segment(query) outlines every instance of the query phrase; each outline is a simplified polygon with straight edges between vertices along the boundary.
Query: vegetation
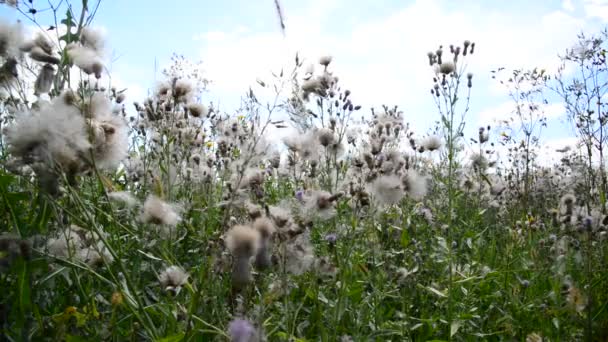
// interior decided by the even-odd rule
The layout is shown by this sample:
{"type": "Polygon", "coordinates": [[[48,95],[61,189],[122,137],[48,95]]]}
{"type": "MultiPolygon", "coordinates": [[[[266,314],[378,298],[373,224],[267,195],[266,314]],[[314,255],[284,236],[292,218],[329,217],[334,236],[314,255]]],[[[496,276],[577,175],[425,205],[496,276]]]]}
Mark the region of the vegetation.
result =
{"type": "MultiPolygon", "coordinates": [[[[92,23],[98,4],[83,0],[80,14],[65,2],[50,6],[57,19],[50,30],[40,29],[31,37],[20,23],[0,22],[0,129],[0,290],[0,329],[5,340],[305,341],[506,340],[546,341],[608,339],[608,261],[605,150],[606,142],[608,74],[606,58],[606,31],[590,38],[581,34],[576,48],[565,52],[559,72],[554,76],[541,69],[508,71],[500,68],[491,74],[512,95],[514,112],[497,127],[481,127],[475,137],[464,136],[470,101],[474,101],[475,79],[466,62],[478,54],[474,41],[440,47],[428,55],[430,102],[436,105],[437,127],[426,135],[414,134],[398,107],[363,108],[332,71],[333,59],[326,55],[311,65],[296,55],[292,69],[278,71],[271,82],[260,81],[244,96],[240,110],[229,114],[205,102],[206,81],[199,66],[177,56],[149,97],[126,107],[126,91],[101,82],[107,73],[104,38],[92,23]],[[540,139],[547,122],[544,110],[548,96],[560,97],[580,141],[579,149],[564,149],[559,163],[551,166],[538,163],[540,139]],[[289,127],[299,132],[278,142],[270,132],[289,127]],[[508,150],[507,158],[498,158],[497,149],[508,150]],[[273,96],[255,96],[260,90],[273,96]]],[[[6,1],[39,27],[32,4],[6,1]]]]}

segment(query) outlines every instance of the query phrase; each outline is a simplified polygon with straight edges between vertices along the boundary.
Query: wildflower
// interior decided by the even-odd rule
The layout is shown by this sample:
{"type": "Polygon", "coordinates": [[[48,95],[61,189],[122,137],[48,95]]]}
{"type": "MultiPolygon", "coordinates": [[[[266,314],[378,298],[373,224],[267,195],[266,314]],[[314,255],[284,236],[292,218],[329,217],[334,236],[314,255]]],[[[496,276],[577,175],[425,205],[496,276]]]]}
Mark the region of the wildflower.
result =
{"type": "Polygon", "coordinates": [[[138,203],[137,199],[129,192],[127,191],[115,191],[117,192],[112,192],[108,193],[108,198],[113,201],[121,203],[130,208],[135,207],[138,203]]]}
{"type": "Polygon", "coordinates": [[[572,215],[575,202],[576,202],[576,197],[572,194],[566,194],[560,198],[560,213],[563,215],[572,215]]]}
{"type": "Polygon", "coordinates": [[[193,87],[191,83],[188,81],[184,79],[180,79],[175,82],[174,89],[174,94],[173,94],[178,102],[187,102],[187,101],[191,96],[193,91],[193,87]]]}
{"type": "Polygon", "coordinates": [[[286,243],[285,253],[286,251],[285,260],[285,271],[295,275],[301,275],[310,269],[315,260],[314,249],[310,241],[310,237],[308,233],[304,233],[296,236],[296,237],[286,243]]]}
{"type": "Polygon", "coordinates": [[[20,53],[20,46],[23,41],[23,34],[22,27],[20,23],[14,24],[9,23],[2,20],[0,23],[0,56],[7,58],[17,58],[20,53]]]}
{"type": "Polygon", "coordinates": [[[252,225],[255,230],[259,232],[260,239],[259,240],[259,248],[256,254],[255,264],[258,269],[265,269],[271,265],[271,256],[270,252],[271,246],[271,239],[276,230],[275,226],[272,220],[266,217],[259,217],[254,221],[252,225]]]}
{"type": "Polygon", "coordinates": [[[310,191],[304,195],[304,206],[303,210],[304,214],[308,219],[312,219],[313,217],[317,217],[323,220],[327,220],[335,216],[336,212],[334,207],[334,203],[343,195],[339,193],[334,195],[333,195],[325,191],[317,190],[313,190],[315,191],[310,191]]]}
{"type": "Polygon", "coordinates": [[[90,49],[94,51],[99,55],[102,55],[104,50],[105,40],[101,31],[101,30],[89,27],[83,27],[81,33],[80,40],[83,46],[90,49]]]}
{"type": "Polygon", "coordinates": [[[441,63],[439,66],[439,73],[446,75],[448,75],[455,71],[455,65],[454,63],[450,61],[448,61],[441,63]]]}
{"type": "Polygon", "coordinates": [[[93,50],[84,46],[80,46],[72,43],[66,47],[67,53],[70,58],[76,66],[82,70],[85,74],[89,75],[93,74],[97,79],[101,78],[101,74],[103,70],[104,66],[100,58],[97,53],[93,50]]]}
{"type": "Polygon", "coordinates": [[[186,106],[191,116],[196,117],[200,117],[205,118],[208,114],[208,109],[202,104],[194,103],[190,103],[186,106]]]}
{"type": "Polygon", "coordinates": [[[49,64],[45,64],[41,69],[36,80],[35,85],[35,89],[34,94],[37,96],[49,92],[51,88],[54,76],[54,71],[55,71],[53,66],[49,64]]]}
{"type": "Polygon", "coordinates": [[[247,320],[241,319],[234,319],[229,323],[228,332],[231,342],[254,342],[258,341],[257,332],[253,325],[247,320]]]}
{"type": "Polygon", "coordinates": [[[176,294],[180,292],[181,287],[187,283],[189,275],[179,266],[170,266],[163,271],[159,276],[159,280],[162,287],[165,291],[168,291],[176,294]]]}
{"type": "Polygon", "coordinates": [[[271,217],[278,228],[282,228],[286,226],[288,224],[287,223],[291,221],[291,214],[288,210],[281,206],[271,206],[269,207],[270,217],[271,217]]]}
{"type": "Polygon", "coordinates": [[[64,258],[77,254],[84,244],[79,234],[75,231],[71,229],[67,229],[59,234],[57,238],[51,238],[47,241],[46,246],[48,253],[53,256],[58,257],[64,257],[64,258]]]}
{"type": "Polygon", "coordinates": [[[95,93],[92,97],[90,103],[90,116],[91,114],[90,128],[92,132],[93,156],[98,167],[104,169],[111,169],[116,167],[128,155],[128,127],[124,119],[112,113],[112,103],[106,96],[101,93],[95,93]]]}
{"type": "Polygon", "coordinates": [[[332,62],[333,58],[333,57],[329,55],[325,55],[325,56],[320,57],[319,62],[319,64],[325,66],[323,67],[328,67],[328,65],[332,62]]]}
{"type": "Polygon", "coordinates": [[[566,300],[569,306],[574,309],[579,313],[583,311],[586,307],[587,301],[585,297],[577,287],[570,285],[567,293],[566,300]]]}
{"type": "Polygon", "coordinates": [[[143,205],[143,211],[141,215],[141,220],[145,223],[150,223],[158,225],[165,225],[175,227],[181,219],[181,217],[173,206],[163,201],[159,198],[153,195],[149,195],[143,205]]]}
{"type": "Polygon", "coordinates": [[[421,144],[424,149],[424,150],[433,151],[439,149],[442,145],[441,139],[437,136],[436,135],[432,135],[427,137],[423,140],[421,144]]]}
{"type": "Polygon", "coordinates": [[[485,127],[480,127],[479,130],[479,143],[482,144],[488,141],[489,139],[489,131],[490,130],[486,131],[485,127]]]}
{"type": "Polygon", "coordinates": [[[478,171],[482,171],[486,170],[489,166],[489,162],[485,156],[479,153],[473,153],[470,158],[472,167],[476,170],[478,171]]]}
{"type": "Polygon", "coordinates": [[[120,104],[124,102],[126,98],[126,96],[124,92],[120,92],[120,93],[116,95],[116,103],[120,104]]]}
{"type": "Polygon", "coordinates": [[[79,250],[76,256],[79,260],[83,262],[92,267],[102,265],[104,262],[110,264],[115,260],[111,254],[101,241],[94,247],[87,247],[79,250]]]}
{"type": "Polygon", "coordinates": [[[124,298],[121,292],[117,291],[116,291],[112,293],[111,299],[110,303],[111,301],[112,306],[119,306],[123,304],[124,300],[124,298]]]}
{"type": "Polygon", "coordinates": [[[386,175],[378,178],[371,184],[370,188],[370,192],[376,200],[380,203],[384,205],[391,205],[399,203],[404,196],[405,196],[405,192],[402,186],[401,181],[399,177],[395,175],[386,175]]]}
{"type": "Polygon", "coordinates": [[[42,162],[51,167],[56,166],[65,171],[75,172],[83,168],[83,156],[90,146],[85,129],[85,122],[77,108],[66,103],[63,97],[57,97],[51,104],[43,106],[40,110],[22,114],[17,117],[13,125],[8,127],[4,133],[9,146],[8,150],[14,157],[19,158],[27,164],[35,162],[42,162]]]}
{"type": "Polygon", "coordinates": [[[332,130],[325,128],[321,128],[317,133],[318,139],[321,145],[325,147],[329,146],[330,144],[334,143],[335,139],[334,133],[332,130]]]}
{"type": "Polygon", "coordinates": [[[421,175],[414,170],[408,170],[406,174],[401,178],[405,190],[410,197],[415,200],[421,200],[425,196],[427,192],[427,178],[421,175]]]}
{"type": "Polygon", "coordinates": [[[526,342],[543,342],[543,340],[542,336],[536,333],[531,333],[526,336],[526,342]]]}
{"type": "Polygon", "coordinates": [[[249,260],[252,256],[256,255],[260,247],[260,233],[249,226],[241,225],[236,225],[229,230],[226,235],[226,245],[231,252],[234,258],[232,273],[233,286],[238,289],[239,289],[251,282],[252,278],[249,260]]]}
{"type": "Polygon", "coordinates": [[[335,245],[335,244],[337,241],[337,235],[334,233],[330,233],[326,235],[324,239],[331,246],[335,245]]]}

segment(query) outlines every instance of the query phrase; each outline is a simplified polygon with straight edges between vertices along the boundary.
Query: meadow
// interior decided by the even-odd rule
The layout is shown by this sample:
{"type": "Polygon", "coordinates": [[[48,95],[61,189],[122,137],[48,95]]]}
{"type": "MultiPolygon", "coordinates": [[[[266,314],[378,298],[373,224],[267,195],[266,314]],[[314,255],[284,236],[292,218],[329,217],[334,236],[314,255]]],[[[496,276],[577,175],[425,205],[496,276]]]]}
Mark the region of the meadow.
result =
{"type": "MultiPolygon", "coordinates": [[[[108,71],[104,52],[109,44],[95,26],[93,4],[79,12],[55,10],[57,23],[41,23],[31,35],[23,21],[0,22],[0,322],[1,340],[12,341],[429,341],[604,341],[608,339],[608,215],[605,151],[608,132],[608,65],[606,60],[607,32],[581,34],[575,48],[560,52],[562,67],[554,75],[540,68],[528,70],[495,69],[493,79],[511,95],[515,110],[495,127],[480,127],[472,137],[465,128],[475,96],[476,74],[466,66],[484,48],[468,40],[430,43],[428,57],[428,96],[438,125],[428,132],[414,132],[401,108],[383,105],[365,109],[332,69],[340,61],[324,55],[315,60],[294,56],[291,68],[276,71],[273,79],[253,83],[236,112],[226,112],[205,100],[208,81],[201,76],[199,65],[176,55],[158,83],[149,85],[151,97],[127,101],[129,92],[101,81],[108,71]],[[578,141],[577,147],[558,150],[561,159],[551,166],[539,162],[541,134],[548,122],[543,107],[549,94],[561,98],[578,141]],[[298,132],[277,141],[274,132],[290,128],[298,132]]],[[[27,2],[18,3],[23,20],[33,13],[27,2]]]]}

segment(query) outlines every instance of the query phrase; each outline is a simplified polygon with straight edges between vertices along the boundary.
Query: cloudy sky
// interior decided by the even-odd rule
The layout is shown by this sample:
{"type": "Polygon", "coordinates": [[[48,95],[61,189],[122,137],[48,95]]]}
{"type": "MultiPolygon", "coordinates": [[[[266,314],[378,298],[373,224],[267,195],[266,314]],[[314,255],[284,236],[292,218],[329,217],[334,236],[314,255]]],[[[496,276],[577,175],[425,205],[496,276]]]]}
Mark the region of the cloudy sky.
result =
{"type": "MultiPolygon", "coordinates": [[[[110,65],[115,83],[128,88],[131,100],[141,100],[159,77],[158,70],[167,65],[172,52],[182,54],[192,60],[202,60],[207,77],[213,82],[206,100],[222,103],[224,109],[236,107],[240,97],[258,78],[268,81],[270,72],[293,64],[295,53],[310,61],[316,61],[320,55],[330,54],[334,57],[333,70],[340,78],[342,85],[352,91],[354,100],[364,106],[397,105],[405,112],[406,119],[421,135],[430,128],[437,117],[429,90],[432,76],[425,53],[441,45],[460,44],[466,39],[476,42],[476,52],[469,61],[468,70],[475,74],[471,108],[467,123],[470,132],[474,132],[478,126],[508,115],[510,108],[505,92],[490,76],[490,70],[503,66],[508,69],[537,66],[553,71],[559,63],[557,55],[575,44],[578,33],[598,33],[608,22],[608,0],[529,1],[525,0],[502,1],[396,0],[355,1],[349,0],[281,0],[286,26],[285,35],[281,31],[273,0],[230,0],[207,2],[196,0],[163,1],[157,0],[130,0],[126,1],[103,1],[95,21],[106,33],[112,56],[110,65]]],[[[564,122],[562,106],[553,101],[547,108],[550,129],[545,132],[545,139],[552,147],[571,140],[571,130],[564,122]]],[[[16,12],[3,8],[0,12],[1,17],[20,17],[16,12]]],[[[41,22],[49,18],[50,10],[39,14],[41,22]]],[[[43,8],[47,2],[34,0],[43,8]]]]}

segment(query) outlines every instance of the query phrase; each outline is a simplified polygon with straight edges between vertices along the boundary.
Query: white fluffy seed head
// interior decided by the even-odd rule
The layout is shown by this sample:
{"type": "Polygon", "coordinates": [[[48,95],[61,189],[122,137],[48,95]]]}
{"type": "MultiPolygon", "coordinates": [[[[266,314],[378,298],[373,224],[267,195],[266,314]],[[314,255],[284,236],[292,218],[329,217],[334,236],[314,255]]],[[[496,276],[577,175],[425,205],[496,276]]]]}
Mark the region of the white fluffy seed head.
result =
{"type": "Polygon", "coordinates": [[[405,192],[401,183],[401,179],[395,175],[386,175],[377,178],[371,185],[370,192],[374,198],[381,204],[388,205],[398,204],[405,195],[405,192]]]}
{"type": "Polygon", "coordinates": [[[432,135],[427,137],[421,143],[424,149],[428,151],[433,151],[438,149],[442,147],[442,142],[440,137],[436,135],[432,135]]]}
{"type": "Polygon", "coordinates": [[[266,239],[272,236],[276,230],[276,228],[273,221],[270,219],[266,217],[259,217],[254,221],[252,225],[254,229],[260,233],[261,238],[266,239]]]}
{"type": "Polygon", "coordinates": [[[43,106],[39,110],[20,114],[12,125],[8,127],[4,133],[9,146],[8,150],[14,156],[24,160],[37,161],[42,161],[50,165],[58,166],[64,170],[74,170],[80,168],[82,163],[82,157],[89,150],[90,145],[85,127],[85,121],[77,108],[66,103],[63,97],[57,97],[51,104],[43,106]]]}
{"type": "Polygon", "coordinates": [[[409,197],[417,201],[422,200],[426,196],[427,192],[427,178],[421,175],[414,170],[409,169],[402,178],[402,182],[407,193],[409,197]]]}
{"type": "Polygon", "coordinates": [[[163,271],[159,276],[159,280],[162,287],[166,290],[175,290],[186,284],[189,276],[181,267],[177,266],[170,266],[163,271]]]}
{"type": "Polygon", "coordinates": [[[84,27],[81,31],[81,43],[86,47],[93,50],[99,55],[103,55],[105,45],[105,41],[103,33],[100,29],[88,27],[84,27]]]}
{"type": "Polygon", "coordinates": [[[250,257],[257,253],[260,243],[260,233],[251,227],[246,225],[235,225],[226,234],[225,242],[227,247],[234,256],[239,258],[250,257]]]}
{"type": "Polygon", "coordinates": [[[178,224],[181,218],[176,209],[171,205],[165,202],[156,196],[150,194],[144,203],[141,219],[144,223],[149,223],[174,227],[178,224]]]}
{"type": "Polygon", "coordinates": [[[69,44],[66,48],[68,55],[75,65],[88,75],[94,74],[95,77],[99,79],[103,71],[104,66],[102,61],[96,51],[92,49],[87,47],[74,44],[69,44]]]}
{"type": "Polygon", "coordinates": [[[187,108],[191,116],[195,117],[199,117],[203,118],[207,116],[208,115],[208,111],[207,107],[202,104],[198,103],[189,103],[188,105],[187,103],[187,108]]]}
{"type": "Polygon", "coordinates": [[[112,192],[108,193],[108,198],[113,201],[121,203],[130,208],[133,207],[137,206],[138,202],[137,200],[130,192],[126,191],[114,191],[116,192],[112,192]]]}

